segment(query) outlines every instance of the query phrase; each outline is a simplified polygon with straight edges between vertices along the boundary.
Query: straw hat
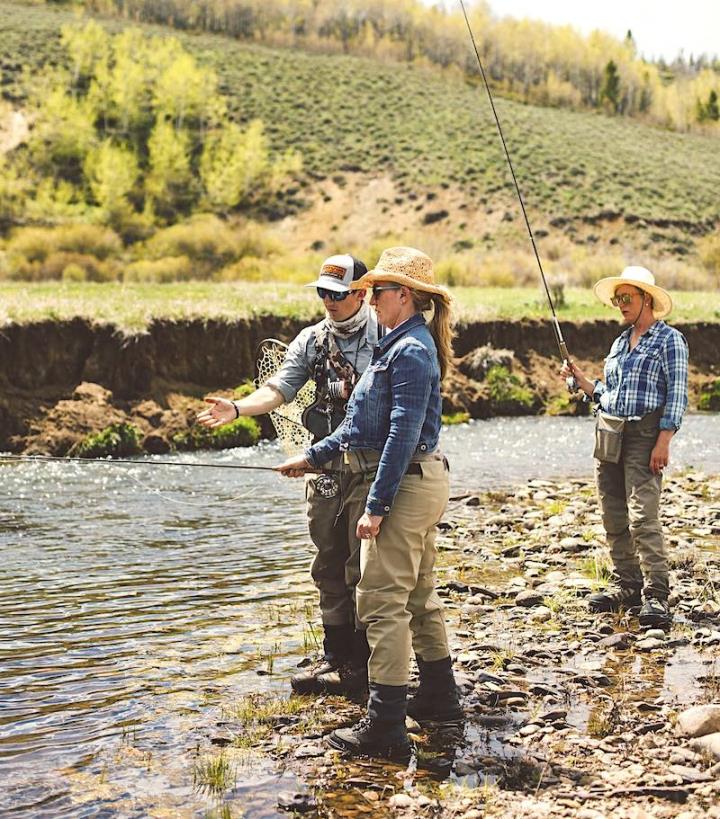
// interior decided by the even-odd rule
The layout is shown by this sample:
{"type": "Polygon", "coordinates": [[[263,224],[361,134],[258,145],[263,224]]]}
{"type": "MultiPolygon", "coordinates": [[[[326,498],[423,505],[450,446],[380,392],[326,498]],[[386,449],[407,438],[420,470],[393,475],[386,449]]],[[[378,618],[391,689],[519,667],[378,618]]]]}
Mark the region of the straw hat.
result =
{"type": "Polygon", "coordinates": [[[377,282],[391,282],[406,286],[415,290],[429,292],[449,298],[449,293],[446,288],[434,283],[433,263],[429,256],[419,250],[409,247],[392,247],[383,251],[375,268],[367,273],[358,280],[352,283],[351,289],[367,289],[377,282]]]}
{"type": "Polygon", "coordinates": [[[619,276],[603,278],[594,285],[594,292],[601,302],[609,306],[613,306],[611,300],[614,296],[617,288],[622,284],[632,285],[651,295],[653,299],[653,315],[656,320],[667,316],[672,310],[672,300],[668,292],[655,284],[655,278],[652,272],[641,266],[630,266],[625,268],[619,276]]]}

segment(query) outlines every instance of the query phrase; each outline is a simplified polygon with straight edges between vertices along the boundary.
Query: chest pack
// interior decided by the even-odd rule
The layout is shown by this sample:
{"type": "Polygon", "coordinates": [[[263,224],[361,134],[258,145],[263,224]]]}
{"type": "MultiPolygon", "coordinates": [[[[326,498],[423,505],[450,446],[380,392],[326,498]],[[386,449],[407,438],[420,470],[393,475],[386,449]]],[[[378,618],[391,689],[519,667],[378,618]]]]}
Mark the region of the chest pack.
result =
{"type": "Polygon", "coordinates": [[[316,331],[316,354],[312,364],[312,378],[316,386],[316,399],[302,414],[302,423],[312,434],[316,441],[325,437],[337,428],[345,417],[347,402],[360,375],[339,348],[334,336],[326,326],[321,326],[316,331]]]}

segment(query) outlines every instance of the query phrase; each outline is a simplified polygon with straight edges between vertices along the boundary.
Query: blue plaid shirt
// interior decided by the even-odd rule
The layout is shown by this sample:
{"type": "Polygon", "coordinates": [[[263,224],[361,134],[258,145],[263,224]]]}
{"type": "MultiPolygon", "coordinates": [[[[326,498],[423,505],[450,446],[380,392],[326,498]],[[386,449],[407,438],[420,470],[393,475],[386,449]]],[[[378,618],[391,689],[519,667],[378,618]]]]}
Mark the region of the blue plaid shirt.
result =
{"type": "Polygon", "coordinates": [[[629,344],[632,327],[628,328],[614,341],[604,365],[605,382],[597,381],[592,397],[605,412],[622,418],[640,418],[664,406],[659,428],[678,431],[688,402],[688,345],[682,334],[662,321],[656,321],[641,337],[631,352],[629,344]]]}

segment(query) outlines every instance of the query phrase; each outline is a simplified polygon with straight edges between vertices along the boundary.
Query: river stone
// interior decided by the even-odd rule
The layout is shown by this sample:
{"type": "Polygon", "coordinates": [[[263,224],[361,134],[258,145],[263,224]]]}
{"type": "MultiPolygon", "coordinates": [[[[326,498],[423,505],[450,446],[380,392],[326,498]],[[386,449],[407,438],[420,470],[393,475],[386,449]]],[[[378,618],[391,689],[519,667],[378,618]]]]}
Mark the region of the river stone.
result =
{"type": "Polygon", "coordinates": [[[679,734],[684,736],[693,737],[699,737],[717,732],[720,732],[720,705],[702,705],[692,707],[680,713],[678,717],[677,728],[679,734]]]}
{"type": "Polygon", "coordinates": [[[659,649],[665,649],[667,646],[665,640],[661,640],[654,638],[646,638],[638,640],[635,644],[635,648],[640,651],[645,652],[653,651],[659,649]]]}
{"type": "Polygon", "coordinates": [[[541,605],[533,609],[527,616],[528,621],[540,623],[549,621],[552,617],[552,611],[546,606],[541,605]]]}
{"type": "Polygon", "coordinates": [[[720,758],[720,731],[697,737],[690,742],[690,747],[691,749],[702,753],[709,752],[717,758],[720,758]]]}
{"type": "Polygon", "coordinates": [[[399,793],[392,796],[388,801],[389,806],[396,809],[403,809],[412,807],[414,804],[414,800],[407,794],[403,793],[399,793]]]}
{"type": "Polygon", "coordinates": [[[299,793],[281,792],[278,796],[278,807],[283,810],[301,813],[308,812],[317,809],[317,804],[316,800],[311,794],[303,793],[299,793]]]}
{"type": "Polygon", "coordinates": [[[664,642],[666,641],[667,637],[666,633],[660,629],[650,629],[644,632],[644,638],[652,638],[660,640],[664,642]]]}
{"type": "Polygon", "coordinates": [[[531,590],[519,592],[515,599],[515,605],[530,608],[540,605],[544,599],[543,595],[531,590]]]}
{"type": "Polygon", "coordinates": [[[634,634],[626,633],[614,633],[597,641],[597,646],[601,648],[614,648],[620,650],[627,650],[635,640],[634,634]]]}

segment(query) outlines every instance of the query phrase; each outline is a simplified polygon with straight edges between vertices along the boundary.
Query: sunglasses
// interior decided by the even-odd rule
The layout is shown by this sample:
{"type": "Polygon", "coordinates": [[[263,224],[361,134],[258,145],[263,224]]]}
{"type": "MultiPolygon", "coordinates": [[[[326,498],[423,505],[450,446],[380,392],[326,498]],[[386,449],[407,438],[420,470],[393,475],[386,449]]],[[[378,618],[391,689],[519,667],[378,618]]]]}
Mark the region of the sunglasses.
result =
{"type": "Polygon", "coordinates": [[[612,297],[611,302],[613,306],[628,305],[630,304],[635,296],[640,294],[620,294],[622,295],[612,297]]]}
{"type": "Polygon", "coordinates": [[[346,299],[351,291],[346,291],[338,292],[320,287],[316,288],[318,296],[323,300],[327,298],[334,302],[340,302],[346,299]]]}
{"type": "Polygon", "coordinates": [[[397,290],[401,289],[401,285],[376,285],[371,288],[373,296],[376,297],[383,291],[390,290],[397,290]]]}

